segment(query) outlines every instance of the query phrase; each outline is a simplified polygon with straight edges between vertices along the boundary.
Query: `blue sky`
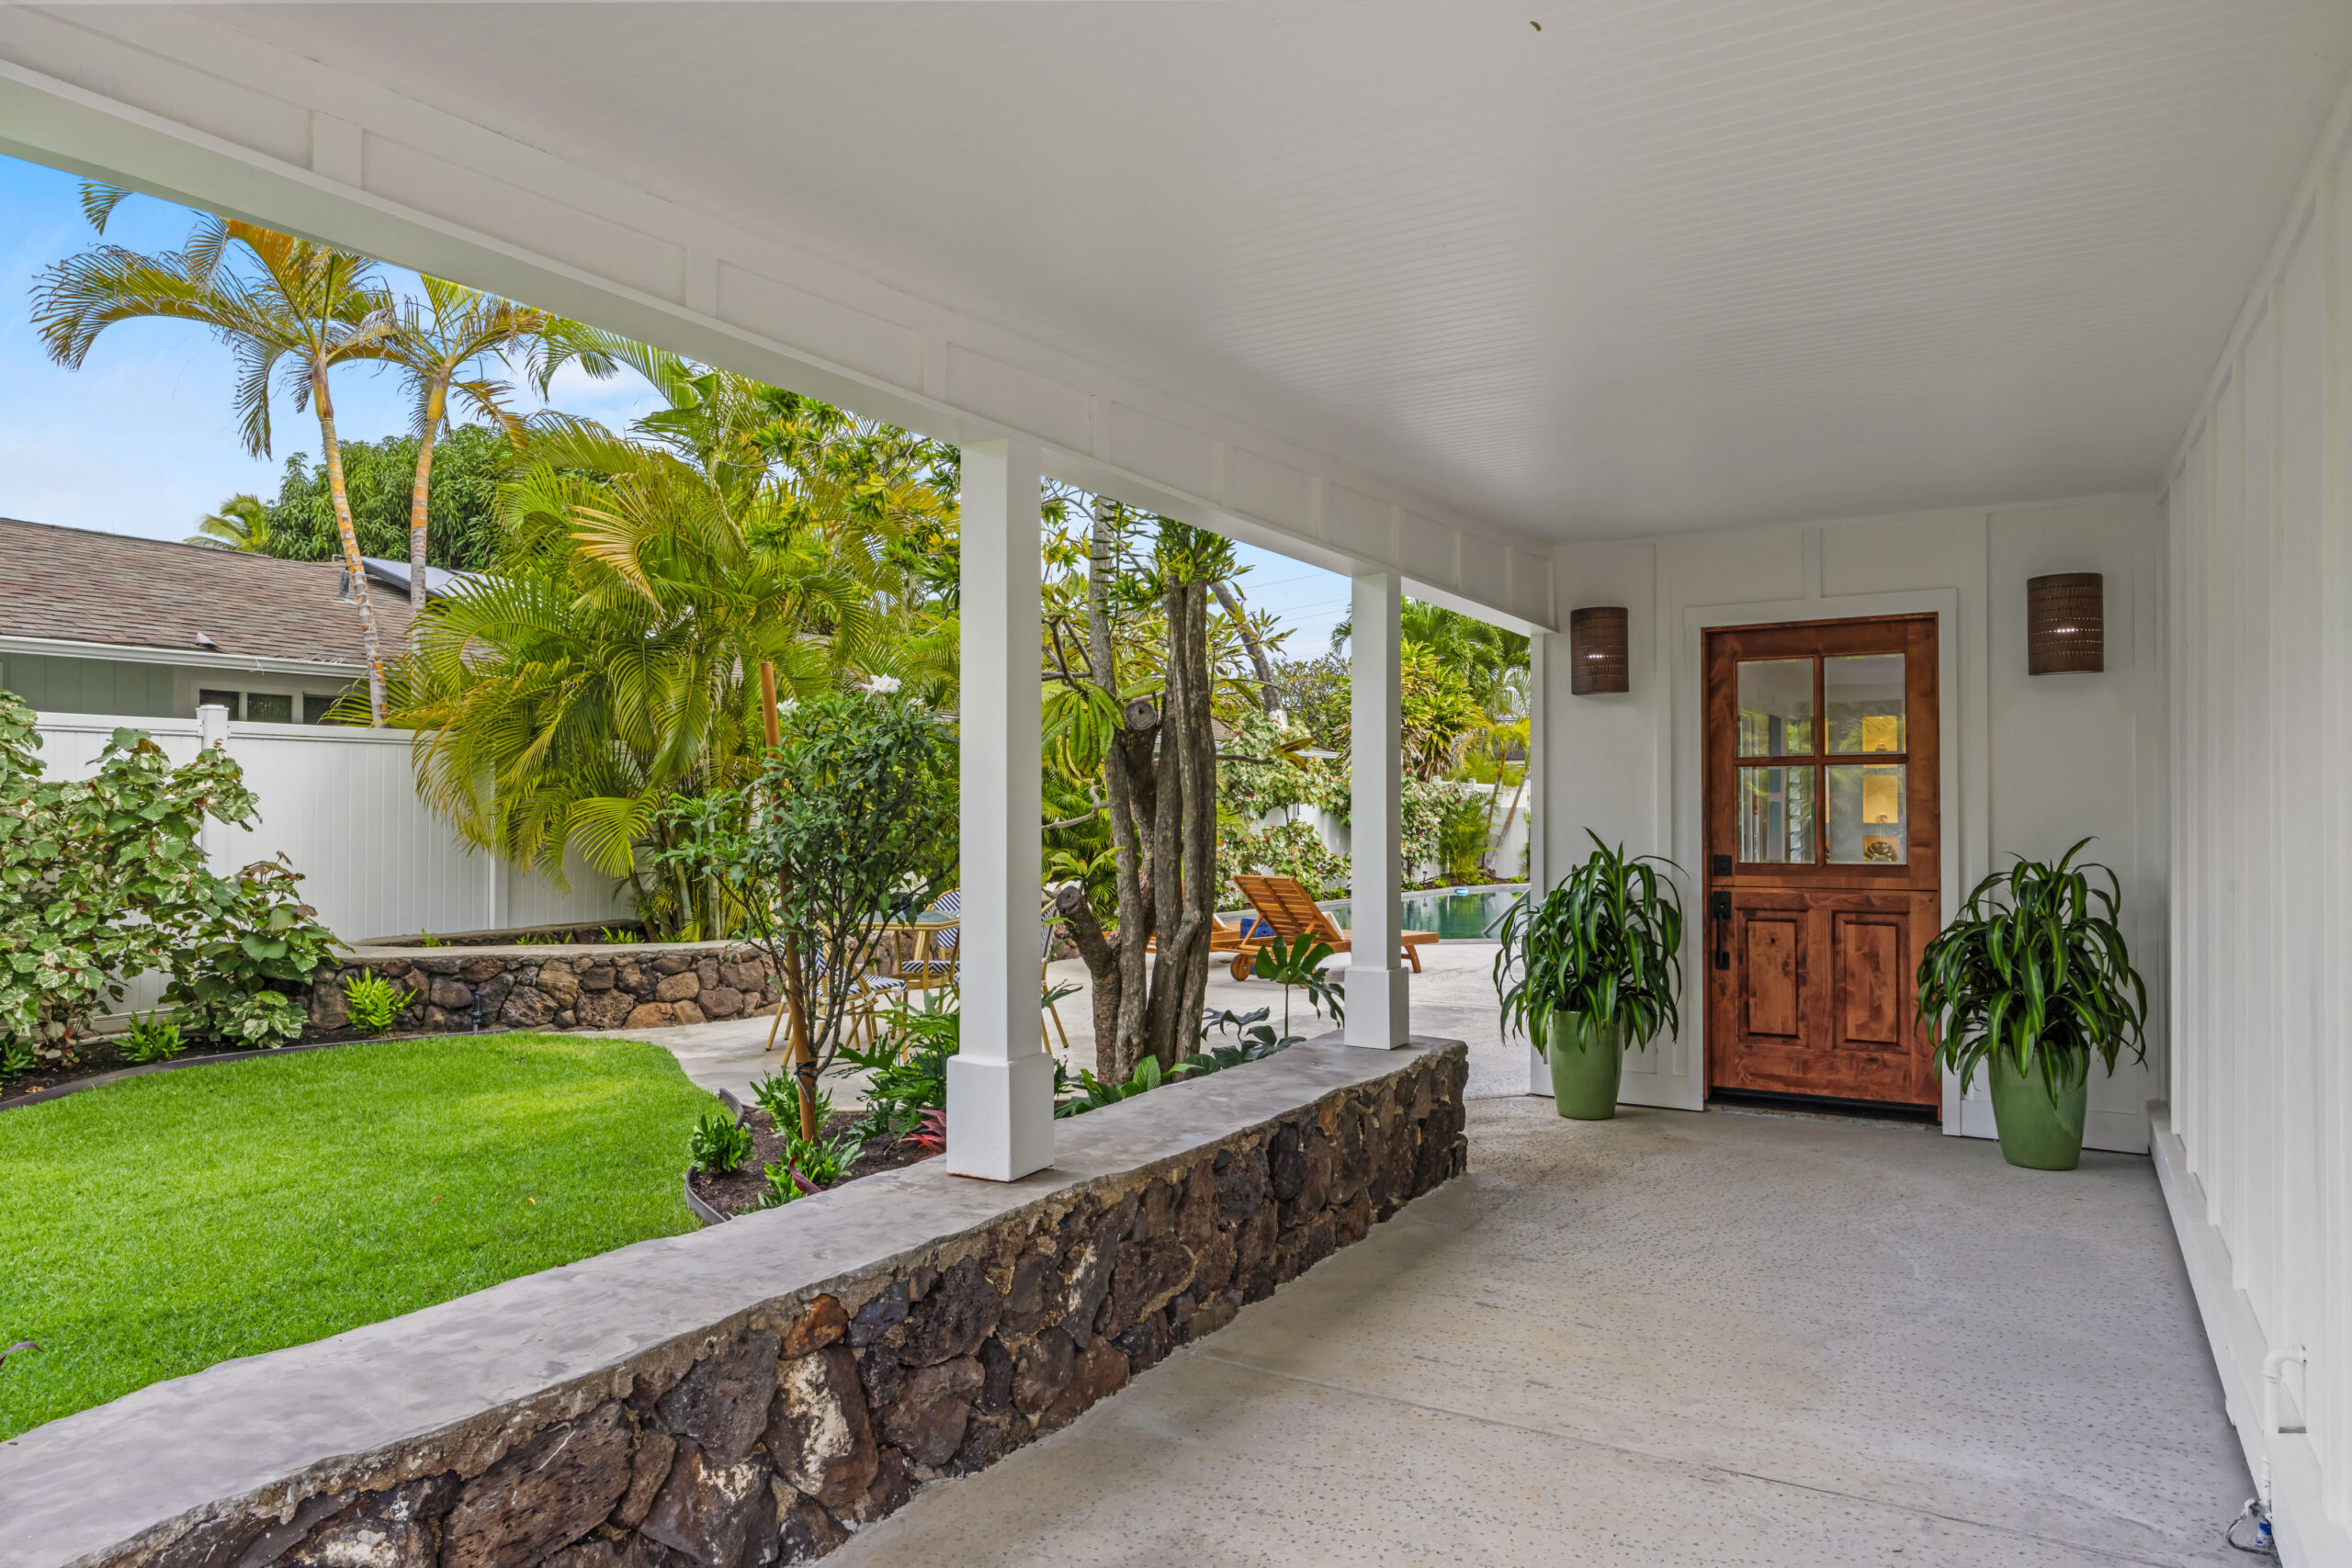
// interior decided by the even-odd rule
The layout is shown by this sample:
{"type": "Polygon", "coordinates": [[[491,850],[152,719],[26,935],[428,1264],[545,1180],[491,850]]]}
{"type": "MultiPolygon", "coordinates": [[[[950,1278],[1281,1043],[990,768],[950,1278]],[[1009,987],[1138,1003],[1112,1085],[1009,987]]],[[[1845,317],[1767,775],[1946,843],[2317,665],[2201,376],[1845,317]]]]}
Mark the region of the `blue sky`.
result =
{"type": "MultiPolygon", "coordinates": [[[[266,459],[247,457],[235,429],[230,355],[201,330],[176,321],[133,321],[107,329],[77,372],[51,362],[29,323],[29,294],[40,268],[97,241],[80,210],[78,177],[0,155],[0,516],[166,539],[185,538],[198,518],[241,491],[274,497],[286,457],[297,451],[315,460],[319,447],[316,423],[282,402],[274,412],[275,451],[266,459]]],[[[1245,545],[1241,558],[1253,569],[1239,582],[1251,607],[1271,610],[1294,629],[1286,652],[1311,658],[1328,648],[1329,627],[1348,613],[1346,579],[1245,545]]],[[[394,378],[365,370],[340,372],[334,387],[338,423],[345,439],[373,439],[406,429],[408,412],[394,378]]],[[[568,411],[618,425],[653,402],[632,376],[601,382],[577,375],[559,379],[549,400],[568,411]]],[[[191,216],[184,208],[136,197],[116,210],[104,239],[143,251],[176,247],[187,235],[191,216]]],[[[396,288],[407,276],[387,268],[396,288]]]]}

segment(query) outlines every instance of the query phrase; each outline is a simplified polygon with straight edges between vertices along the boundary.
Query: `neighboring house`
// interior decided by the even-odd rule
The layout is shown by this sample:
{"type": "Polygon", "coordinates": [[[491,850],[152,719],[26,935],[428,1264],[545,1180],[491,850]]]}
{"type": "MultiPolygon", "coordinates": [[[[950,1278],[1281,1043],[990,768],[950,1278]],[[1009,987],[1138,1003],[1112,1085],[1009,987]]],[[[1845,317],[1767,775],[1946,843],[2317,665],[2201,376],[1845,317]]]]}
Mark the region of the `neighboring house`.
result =
{"type": "MultiPolygon", "coordinates": [[[[0,682],[39,711],[189,718],[200,703],[222,703],[235,720],[314,724],[365,673],[357,605],[343,594],[345,573],[340,564],[289,560],[216,548],[0,518],[0,682]]],[[[405,646],[409,624],[405,563],[371,563],[368,573],[382,653],[392,658],[405,646]]]]}

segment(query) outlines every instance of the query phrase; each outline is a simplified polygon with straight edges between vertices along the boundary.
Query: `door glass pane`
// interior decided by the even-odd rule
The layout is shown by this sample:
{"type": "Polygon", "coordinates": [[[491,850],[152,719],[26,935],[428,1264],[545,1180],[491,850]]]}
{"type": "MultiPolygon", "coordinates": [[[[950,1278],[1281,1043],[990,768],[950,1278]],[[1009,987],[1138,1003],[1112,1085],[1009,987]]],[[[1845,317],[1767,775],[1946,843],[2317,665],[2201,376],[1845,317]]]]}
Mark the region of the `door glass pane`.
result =
{"type": "Polygon", "coordinates": [[[1828,862],[1834,863],[1902,864],[1907,861],[1907,838],[1905,830],[1905,764],[1834,765],[1826,769],[1828,862]]]}
{"type": "Polygon", "coordinates": [[[1824,661],[1824,702],[1828,751],[1838,753],[1902,751],[1905,748],[1905,655],[1894,654],[1828,657],[1824,661]]]}
{"type": "Polygon", "coordinates": [[[1737,681],[1741,756],[1809,755],[1814,751],[1814,661],[1810,658],[1738,661],[1737,681]]]}
{"type": "Polygon", "coordinates": [[[250,721],[286,723],[292,721],[292,698],[290,694],[281,694],[252,693],[247,694],[245,717],[250,721]]]}
{"type": "Polygon", "coordinates": [[[1814,848],[1814,769],[1807,767],[1744,767],[1739,770],[1738,812],[1741,862],[1751,863],[1812,863],[1816,858],[1814,848]]]}

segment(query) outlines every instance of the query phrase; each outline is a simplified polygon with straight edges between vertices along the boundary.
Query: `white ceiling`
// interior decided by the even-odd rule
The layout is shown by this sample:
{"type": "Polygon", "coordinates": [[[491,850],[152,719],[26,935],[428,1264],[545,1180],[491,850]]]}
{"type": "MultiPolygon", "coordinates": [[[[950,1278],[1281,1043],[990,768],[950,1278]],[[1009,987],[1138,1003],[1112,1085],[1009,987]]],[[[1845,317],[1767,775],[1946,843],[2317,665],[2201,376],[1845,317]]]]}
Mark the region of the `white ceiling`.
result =
{"type": "Polygon", "coordinates": [[[2306,0],[1524,0],[1517,5],[1080,4],[270,6],[204,14],[508,136],[1368,469],[1466,513],[1549,536],[1576,537],[2153,487],[2188,419],[2352,61],[2352,3],[2306,0]]]}

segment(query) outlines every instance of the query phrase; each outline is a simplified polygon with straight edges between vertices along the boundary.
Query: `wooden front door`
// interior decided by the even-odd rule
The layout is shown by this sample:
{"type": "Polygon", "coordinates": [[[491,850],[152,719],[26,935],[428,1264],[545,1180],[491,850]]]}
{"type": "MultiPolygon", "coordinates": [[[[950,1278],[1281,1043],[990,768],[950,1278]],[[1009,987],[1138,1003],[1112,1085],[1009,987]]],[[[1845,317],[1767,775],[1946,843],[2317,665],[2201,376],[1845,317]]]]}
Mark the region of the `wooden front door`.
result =
{"type": "Polygon", "coordinates": [[[1710,1088],[1926,1106],[1940,1102],[1928,1043],[1913,1027],[1919,953],[1939,928],[1940,840],[1936,618],[1922,615],[1785,625],[1710,631],[1705,653],[1706,1024],[1710,1088]]]}

